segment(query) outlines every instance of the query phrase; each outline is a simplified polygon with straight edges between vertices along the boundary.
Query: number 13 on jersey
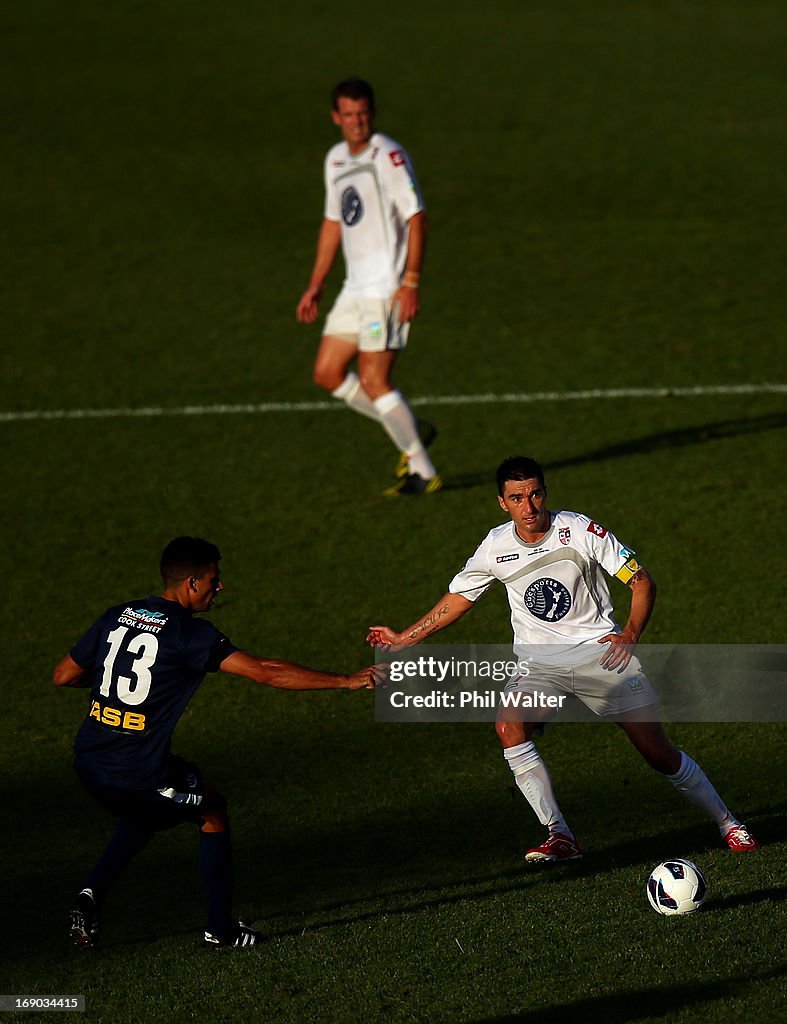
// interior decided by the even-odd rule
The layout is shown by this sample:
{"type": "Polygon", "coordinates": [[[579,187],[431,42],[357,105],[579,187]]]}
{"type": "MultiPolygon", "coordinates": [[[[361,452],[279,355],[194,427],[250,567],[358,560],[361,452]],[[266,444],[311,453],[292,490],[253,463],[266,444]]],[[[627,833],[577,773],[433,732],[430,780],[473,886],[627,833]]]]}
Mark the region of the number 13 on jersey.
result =
{"type": "MultiPolygon", "coordinates": [[[[134,706],[142,704],[148,696],[152,682],[151,669],[158,653],[158,639],[154,634],[134,632],[128,640],[129,627],[120,626],[107,635],[109,650],[103,664],[103,676],[99,693],[110,700],[114,697],[124,704],[134,706]],[[136,656],[130,667],[133,677],[117,673],[115,663],[121,649],[136,656]]],[[[145,727],[145,715],[106,705],[94,700],[91,705],[90,716],[105,725],[141,732],[145,727]]]]}

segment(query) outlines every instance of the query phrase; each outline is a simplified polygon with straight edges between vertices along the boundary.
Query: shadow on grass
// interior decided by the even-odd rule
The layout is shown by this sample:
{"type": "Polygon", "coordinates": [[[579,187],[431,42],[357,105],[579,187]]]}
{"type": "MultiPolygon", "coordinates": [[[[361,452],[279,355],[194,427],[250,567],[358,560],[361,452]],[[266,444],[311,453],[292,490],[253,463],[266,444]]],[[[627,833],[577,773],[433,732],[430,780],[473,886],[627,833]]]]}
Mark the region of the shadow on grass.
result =
{"type": "MultiPolygon", "coordinates": [[[[787,428],[787,413],[773,413],[754,417],[730,419],[694,426],[665,431],[601,447],[590,451],[543,463],[545,472],[591,463],[602,462],[674,448],[687,447],[739,436],[787,428]]],[[[481,486],[494,486],[494,478],[492,469],[451,475],[445,482],[443,489],[447,491],[470,489],[481,486]]]]}
{"type": "MultiPolygon", "coordinates": [[[[355,874],[355,887],[365,894],[356,898],[330,900],[317,904],[302,914],[298,925],[292,925],[293,910],[259,914],[277,938],[387,917],[403,916],[467,901],[525,891],[535,886],[556,885],[582,878],[606,875],[611,871],[639,865],[645,878],[653,865],[666,857],[665,851],[679,851],[682,856],[699,857],[706,851],[719,851],[719,842],[712,825],[703,822],[683,829],[670,829],[587,853],[581,862],[531,866],[522,861],[509,868],[442,881],[440,885],[378,886],[380,868],[386,878],[394,877],[395,864],[369,862],[369,876],[360,867],[355,874]],[[281,928],[276,927],[276,920],[289,922],[281,928]]],[[[420,829],[417,840],[403,846],[394,841],[381,856],[407,865],[411,871],[432,877],[433,871],[418,861],[425,852],[433,863],[436,849],[444,849],[424,826],[420,829]]],[[[347,858],[363,856],[361,837],[354,833],[325,839],[320,847],[320,862],[326,878],[330,876],[331,864],[347,863],[347,858]]],[[[774,887],[713,900],[703,913],[771,900],[784,900],[787,889],[774,887]]],[[[771,807],[767,816],[753,814],[750,819],[766,843],[779,841],[775,835],[783,821],[782,808],[771,807]]],[[[298,852],[287,844],[278,846],[272,859],[273,863],[291,864],[299,860],[298,852]]],[[[465,849],[476,862],[484,858],[483,849],[469,846],[465,835],[465,849]]],[[[311,866],[303,862],[303,844],[299,844],[301,865],[309,872],[311,866]]],[[[496,842],[491,852],[500,855],[496,842]]]]}
{"type": "Polygon", "coordinates": [[[757,890],[732,896],[714,900],[702,909],[704,915],[728,910],[742,906],[748,906],[767,901],[783,901],[787,896],[787,886],[782,886],[769,889],[757,890]]]}
{"type": "Polygon", "coordinates": [[[547,464],[546,469],[552,470],[635,455],[651,453],[659,450],[692,446],[727,438],[787,428],[787,413],[774,413],[754,417],[729,419],[692,427],[682,428],[660,432],[639,438],[633,438],[620,443],[606,446],[583,454],[556,460],[547,464]]]}
{"type": "Polygon", "coordinates": [[[744,995],[754,986],[783,977],[787,972],[787,967],[780,966],[770,970],[757,972],[751,975],[739,975],[723,980],[715,979],[705,982],[694,982],[668,987],[662,986],[598,996],[549,1007],[528,1010],[523,1013],[489,1018],[477,1018],[471,1024],[545,1024],[587,1024],[594,1021],[602,1021],[606,1024],[627,1024],[634,1021],[663,1017],[668,1020],[676,1012],[695,1004],[709,1004],[722,999],[744,995]]]}
{"type": "MultiPolygon", "coordinates": [[[[251,920],[265,920],[267,930],[279,938],[392,916],[402,917],[432,909],[513,894],[607,874],[613,871],[639,865],[644,878],[653,865],[670,854],[700,858],[706,850],[726,856],[712,825],[702,820],[682,829],[667,827],[588,852],[581,862],[537,868],[524,865],[513,842],[507,802],[457,802],[448,808],[439,800],[416,817],[398,812],[332,829],[292,825],[281,835],[258,840],[256,832],[248,832],[236,847],[237,894],[243,908],[252,910],[251,920]]],[[[179,829],[153,841],[126,873],[108,901],[107,949],[181,933],[175,919],[186,929],[197,932],[202,918],[196,836],[179,829]],[[142,908],[123,923],[123,903],[142,908]]],[[[4,953],[13,961],[39,950],[57,951],[64,944],[66,915],[73,894],[113,828],[92,806],[77,804],[83,815],[79,861],[56,853],[28,866],[14,859],[11,887],[4,892],[5,918],[14,921],[17,942],[4,953]]],[[[741,861],[769,856],[769,846],[785,839],[784,803],[748,809],[747,822],[766,847],[760,854],[738,856],[741,861]]],[[[773,887],[713,899],[706,912],[786,898],[784,888],[773,887]]]]}

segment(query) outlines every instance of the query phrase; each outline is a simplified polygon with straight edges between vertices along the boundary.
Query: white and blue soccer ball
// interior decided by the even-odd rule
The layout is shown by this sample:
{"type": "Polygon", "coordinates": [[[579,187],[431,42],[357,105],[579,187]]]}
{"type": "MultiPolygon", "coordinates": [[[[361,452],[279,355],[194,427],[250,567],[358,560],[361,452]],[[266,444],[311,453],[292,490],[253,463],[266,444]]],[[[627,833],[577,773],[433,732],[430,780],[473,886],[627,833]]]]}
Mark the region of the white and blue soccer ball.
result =
{"type": "Polygon", "coordinates": [[[663,915],[680,915],[697,911],[706,900],[708,891],[705,879],[698,867],[691,861],[679,858],[673,858],[656,866],[651,873],[647,883],[647,893],[649,901],[654,910],[663,915]]]}

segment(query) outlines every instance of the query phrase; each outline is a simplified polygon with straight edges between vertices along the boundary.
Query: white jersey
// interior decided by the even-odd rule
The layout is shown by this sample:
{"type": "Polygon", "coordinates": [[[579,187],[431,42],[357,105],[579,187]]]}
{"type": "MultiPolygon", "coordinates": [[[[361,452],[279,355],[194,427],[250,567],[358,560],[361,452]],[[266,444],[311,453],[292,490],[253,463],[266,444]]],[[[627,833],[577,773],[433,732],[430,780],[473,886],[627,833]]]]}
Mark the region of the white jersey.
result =
{"type": "Polygon", "coordinates": [[[370,298],[388,298],[399,288],[407,257],[408,220],[424,208],[414,170],[406,152],[397,142],[380,133],[374,133],[363,151],[353,156],[344,140],[330,149],[325,160],[325,218],[341,223],[343,250],[347,272],[344,287],[349,294],[370,298]]]}
{"type": "Polygon", "coordinates": [[[599,657],[603,650],[596,642],[606,634],[621,631],[614,620],[612,604],[606,581],[599,568],[627,584],[639,567],[632,550],[624,546],[606,529],[583,515],[568,511],[550,512],[552,526],[538,543],[526,543],[518,536],[512,521],[493,528],[449,586],[449,591],[475,602],[497,579],[505,584],[510,607],[515,647],[527,646],[527,655],[537,662],[578,664],[599,657]]]}

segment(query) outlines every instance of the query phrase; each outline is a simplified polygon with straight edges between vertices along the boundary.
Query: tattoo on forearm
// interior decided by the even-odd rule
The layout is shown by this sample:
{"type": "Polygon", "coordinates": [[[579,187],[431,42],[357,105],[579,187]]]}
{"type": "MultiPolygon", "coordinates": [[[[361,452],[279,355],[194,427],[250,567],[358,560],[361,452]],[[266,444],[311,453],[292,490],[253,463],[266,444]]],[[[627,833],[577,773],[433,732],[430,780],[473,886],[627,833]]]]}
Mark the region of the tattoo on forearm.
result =
{"type": "Polygon", "coordinates": [[[645,568],[640,568],[634,574],[628,582],[629,587],[633,587],[636,583],[650,578],[650,574],[645,568]]]}
{"type": "Polygon", "coordinates": [[[419,624],[409,631],[407,635],[409,639],[414,640],[419,637],[426,636],[437,631],[440,627],[438,623],[440,618],[448,613],[449,605],[445,605],[424,617],[419,624]]]}

